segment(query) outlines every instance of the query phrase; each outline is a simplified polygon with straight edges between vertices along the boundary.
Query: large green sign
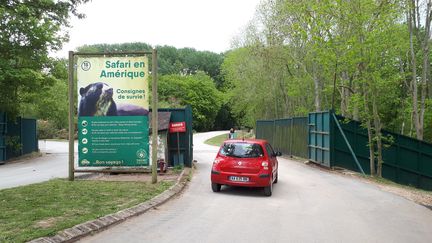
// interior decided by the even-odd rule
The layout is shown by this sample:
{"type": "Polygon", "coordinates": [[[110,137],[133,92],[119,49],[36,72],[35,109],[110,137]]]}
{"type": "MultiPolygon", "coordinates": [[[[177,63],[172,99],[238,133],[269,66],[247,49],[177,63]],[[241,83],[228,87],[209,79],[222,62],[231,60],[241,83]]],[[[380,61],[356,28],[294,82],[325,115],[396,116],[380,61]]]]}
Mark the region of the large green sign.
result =
{"type": "Polygon", "coordinates": [[[144,57],[79,57],[77,63],[78,91],[78,141],[79,166],[149,166],[148,115],[148,59],[144,57]]]}

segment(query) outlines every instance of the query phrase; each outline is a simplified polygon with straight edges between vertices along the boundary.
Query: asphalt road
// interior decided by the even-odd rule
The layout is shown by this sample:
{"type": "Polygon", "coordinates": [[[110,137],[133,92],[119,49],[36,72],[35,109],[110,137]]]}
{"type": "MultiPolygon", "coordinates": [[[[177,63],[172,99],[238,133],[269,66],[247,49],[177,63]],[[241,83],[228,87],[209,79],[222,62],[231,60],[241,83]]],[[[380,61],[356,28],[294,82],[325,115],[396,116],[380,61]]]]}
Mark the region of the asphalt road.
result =
{"type": "MultiPolygon", "coordinates": [[[[0,189],[8,188],[46,181],[55,178],[64,177],[68,177],[68,141],[51,141],[39,140],[39,148],[43,156],[41,157],[10,162],[0,166],[0,189]]],[[[78,151],[76,147],[74,151],[78,151]]]]}
{"type": "Polygon", "coordinates": [[[279,182],[275,185],[272,198],[263,196],[262,190],[256,189],[223,187],[221,193],[213,193],[210,184],[210,168],[217,151],[216,147],[201,144],[204,140],[217,134],[217,132],[194,135],[194,158],[198,160],[198,166],[192,181],[181,195],[158,208],[90,237],[84,239],[80,242],[189,242],[300,242],[432,242],[432,211],[401,197],[381,190],[375,186],[355,179],[325,172],[302,163],[280,158],[279,182]]]}

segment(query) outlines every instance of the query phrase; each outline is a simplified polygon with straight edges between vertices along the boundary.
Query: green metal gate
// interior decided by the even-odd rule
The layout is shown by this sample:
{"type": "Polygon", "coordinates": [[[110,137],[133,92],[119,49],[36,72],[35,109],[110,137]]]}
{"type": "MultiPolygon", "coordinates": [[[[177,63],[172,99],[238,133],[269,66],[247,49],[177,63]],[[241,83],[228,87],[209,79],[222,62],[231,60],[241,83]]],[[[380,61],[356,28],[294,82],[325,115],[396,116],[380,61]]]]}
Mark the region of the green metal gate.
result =
{"type": "Polygon", "coordinates": [[[308,118],[308,158],[312,161],[328,167],[330,167],[330,121],[330,117],[328,112],[317,112],[313,113],[309,113],[308,118]]]}
{"type": "Polygon", "coordinates": [[[332,136],[332,167],[340,167],[359,172],[361,172],[346,142],[343,137],[344,135],[348,141],[355,156],[360,166],[365,174],[370,174],[369,157],[368,139],[367,130],[361,126],[360,122],[353,121],[340,116],[335,115],[344,134],[343,136],[334,119],[334,117],[331,121],[332,127],[334,132],[334,136],[332,136]]]}

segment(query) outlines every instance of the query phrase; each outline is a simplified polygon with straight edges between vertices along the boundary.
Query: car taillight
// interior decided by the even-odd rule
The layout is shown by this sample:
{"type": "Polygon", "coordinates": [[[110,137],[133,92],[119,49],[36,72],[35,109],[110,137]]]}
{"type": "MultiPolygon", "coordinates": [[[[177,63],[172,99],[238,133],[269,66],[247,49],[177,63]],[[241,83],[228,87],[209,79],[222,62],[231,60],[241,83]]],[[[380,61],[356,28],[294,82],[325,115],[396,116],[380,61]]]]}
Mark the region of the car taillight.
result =
{"type": "Polygon", "coordinates": [[[213,162],[212,169],[212,170],[217,171],[219,170],[219,165],[218,165],[220,161],[220,160],[216,158],[213,162]]]}
{"type": "Polygon", "coordinates": [[[268,170],[268,162],[267,161],[263,161],[262,164],[261,164],[264,170],[268,170]]]}

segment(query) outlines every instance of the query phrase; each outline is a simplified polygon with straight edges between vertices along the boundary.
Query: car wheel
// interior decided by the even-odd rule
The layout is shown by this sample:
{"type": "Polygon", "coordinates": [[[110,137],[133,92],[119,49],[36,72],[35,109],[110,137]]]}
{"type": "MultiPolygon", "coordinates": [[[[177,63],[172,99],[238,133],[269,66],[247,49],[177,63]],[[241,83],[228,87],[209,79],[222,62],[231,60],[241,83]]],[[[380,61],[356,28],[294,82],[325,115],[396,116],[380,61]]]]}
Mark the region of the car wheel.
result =
{"type": "Polygon", "coordinates": [[[270,196],[272,195],[272,191],[273,183],[271,182],[269,186],[265,187],[264,188],[264,195],[266,196],[270,196]]]}
{"type": "Polygon", "coordinates": [[[277,171],[274,182],[275,183],[279,182],[278,181],[278,173],[277,171]]]}
{"type": "Polygon", "coordinates": [[[213,192],[219,192],[221,189],[221,184],[213,183],[212,184],[212,188],[213,192]]]}

